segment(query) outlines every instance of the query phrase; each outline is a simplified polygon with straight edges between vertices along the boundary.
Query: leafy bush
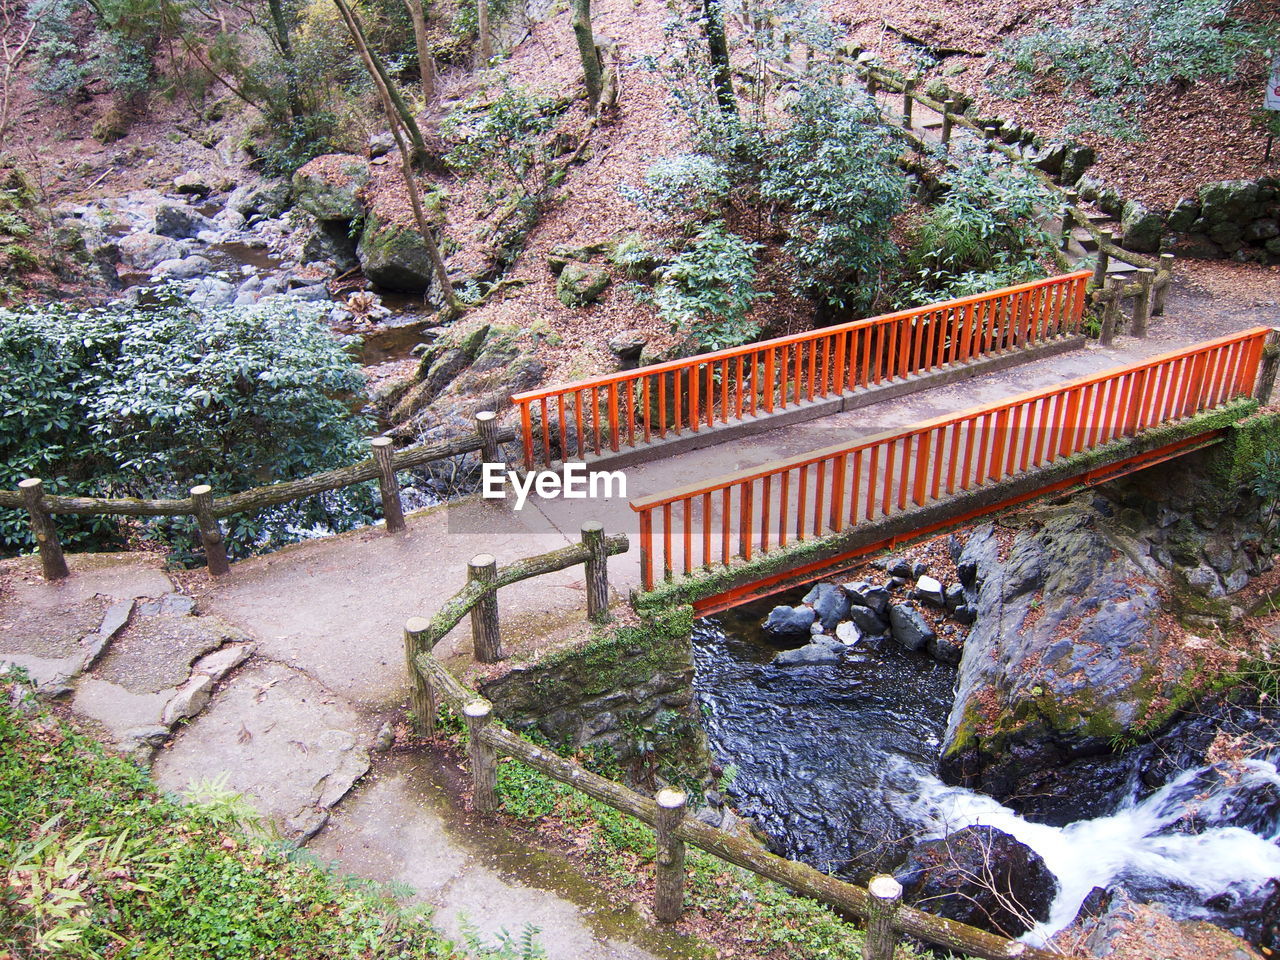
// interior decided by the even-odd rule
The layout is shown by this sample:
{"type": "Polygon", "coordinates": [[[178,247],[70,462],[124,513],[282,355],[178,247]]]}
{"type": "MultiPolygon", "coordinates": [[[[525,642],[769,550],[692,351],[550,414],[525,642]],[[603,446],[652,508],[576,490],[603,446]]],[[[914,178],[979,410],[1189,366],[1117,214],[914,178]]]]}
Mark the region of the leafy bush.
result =
{"type": "Polygon", "coordinates": [[[747,343],[759,336],[759,325],[747,320],[747,315],[759,294],[754,285],[756,254],[761,247],[728,231],[721,220],[707,225],[674,260],[660,270],[660,280],[652,296],[660,314],[671,326],[693,338],[700,347],[713,350],[747,343]]]}
{"type": "Polygon", "coordinates": [[[682,153],[658,159],[647,169],[642,188],[622,187],[623,195],[645,209],[661,214],[682,227],[688,228],[715,215],[727,200],[732,186],[725,164],[710,156],[698,153],[682,153]]]}
{"type": "Polygon", "coordinates": [[[538,195],[543,191],[549,172],[549,151],[542,138],[554,128],[556,121],[555,102],[549,98],[512,84],[504,76],[498,96],[487,100],[488,93],[481,93],[450,113],[441,124],[441,133],[453,144],[445,158],[450,166],[464,176],[480,175],[492,188],[491,196],[496,197],[512,193],[517,196],[538,195]]]}
{"type": "Polygon", "coordinates": [[[1042,25],[1037,32],[1008,44],[1002,54],[1025,84],[1023,94],[1031,91],[1039,82],[1053,77],[1067,88],[1085,94],[1075,100],[1085,112],[1087,126],[1099,127],[1125,123],[1132,134],[1133,115],[1152,88],[1172,83],[1194,83],[1205,77],[1234,77],[1249,56],[1275,44],[1275,31],[1247,23],[1235,14],[1246,5],[1240,0],[1101,0],[1076,7],[1069,25],[1042,25]]]}
{"type": "MultiPolygon", "coordinates": [[[[330,334],[312,305],[279,302],[200,313],[170,300],[150,308],[74,310],[51,304],[0,313],[0,365],[8,374],[0,382],[0,485],[11,488],[24,477],[41,476],[53,492],[103,496],[185,497],[192,484],[208,483],[225,493],[343,465],[364,456],[362,439],[372,425],[351,412],[349,398],[361,391],[362,377],[341,341],[330,334]]],[[[229,520],[228,550],[234,555],[299,539],[311,525],[347,529],[370,517],[371,494],[363,488],[352,488],[260,514],[239,514],[229,520]]],[[[117,541],[121,532],[104,517],[77,522],[69,517],[58,522],[68,543],[94,546],[117,541]]],[[[6,554],[29,546],[27,525],[15,511],[0,516],[0,547],[6,554]]],[[[185,519],[157,523],[182,556],[194,539],[185,519]]]]}
{"type": "Polygon", "coordinates": [[[829,84],[807,84],[786,110],[790,123],[770,149],[761,189],[763,199],[784,204],[789,215],[789,236],[784,249],[794,258],[797,287],[804,293],[822,297],[835,306],[851,308],[867,307],[875,290],[872,280],[894,253],[889,234],[893,218],[903,210],[906,199],[905,179],[896,167],[898,152],[870,97],[829,84]]]}
{"type": "Polygon", "coordinates": [[[247,960],[270,956],[345,958],[355,960],[426,960],[457,956],[423,916],[404,913],[387,897],[336,879],[292,856],[284,846],[240,825],[234,806],[224,802],[187,805],[158,794],[144,771],[121,759],[106,755],[99,744],[46,714],[22,715],[21,688],[12,677],[0,677],[0,865],[0,955],[247,960]]]}
{"type": "Polygon", "coordinates": [[[1052,252],[1054,238],[1041,226],[1045,219],[1061,216],[1062,202],[1059,194],[1024,167],[993,155],[975,151],[957,157],[959,164],[940,179],[946,192],[941,202],[930,208],[909,234],[905,278],[896,298],[904,306],[982,292],[1044,275],[1042,263],[1052,252]]]}

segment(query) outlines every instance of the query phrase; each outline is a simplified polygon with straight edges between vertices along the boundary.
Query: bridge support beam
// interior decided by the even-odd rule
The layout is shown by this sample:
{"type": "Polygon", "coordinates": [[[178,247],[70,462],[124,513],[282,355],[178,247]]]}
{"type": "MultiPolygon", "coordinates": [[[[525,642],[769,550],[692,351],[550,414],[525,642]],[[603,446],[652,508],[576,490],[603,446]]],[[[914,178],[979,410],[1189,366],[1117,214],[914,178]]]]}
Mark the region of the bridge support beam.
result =
{"type": "Polygon", "coordinates": [[[1255,392],[1255,398],[1264,406],[1270,402],[1274,388],[1277,375],[1277,371],[1280,366],[1280,329],[1273,329],[1267,338],[1263,351],[1260,371],[1255,392]]]}

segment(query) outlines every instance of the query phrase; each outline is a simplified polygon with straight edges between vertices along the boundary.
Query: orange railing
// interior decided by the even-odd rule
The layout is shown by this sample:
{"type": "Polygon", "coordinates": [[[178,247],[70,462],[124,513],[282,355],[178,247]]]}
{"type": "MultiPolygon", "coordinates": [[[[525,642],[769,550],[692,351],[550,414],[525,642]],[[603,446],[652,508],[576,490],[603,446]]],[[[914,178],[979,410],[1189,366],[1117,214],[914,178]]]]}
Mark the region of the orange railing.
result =
{"type": "Polygon", "coordinates": [[[881,434],[856,443],[830,447],[634,501],[630,505],[639,515],[643,587],[652,590],[655,577],[655,521],[660,529],[662,577],[671,579],[674,571],[725,566],[798,540],[835,533],[852,526],[1009,477],[1173,420],[1183,419],[1253,392],[1268,328],[1258,328],[1073,382],[881,434]]]}
{"type": "Polygon", "coordinates": [[[517,394],[511,399],[520,412],[525,467],[611,452],[770,413],[801,403],[830,398],[860,388],[898,380],[977,357],[1018,349],[1079,330],[1090,271],[1082,271],[979,295],[617,373],[517,394]]]}

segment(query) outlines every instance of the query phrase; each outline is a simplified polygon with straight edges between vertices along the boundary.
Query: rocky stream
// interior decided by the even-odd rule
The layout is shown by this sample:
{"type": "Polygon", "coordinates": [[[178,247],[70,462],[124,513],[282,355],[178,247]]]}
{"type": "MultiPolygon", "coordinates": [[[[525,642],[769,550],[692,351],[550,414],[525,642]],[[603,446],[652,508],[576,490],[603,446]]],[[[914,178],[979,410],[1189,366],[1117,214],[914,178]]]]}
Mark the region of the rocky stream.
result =
{"type": "Polygon", "coordinates": [[[1193,482],[1163,473],[958,533],[921,553],[878,562],[851,575],[699,621],[694,634],[696,685],[710,745],[729,799],[778,852],[863,883],[873,872],[892,871],[922,908],[1041,944],[1063,929],[1098,956],[1135,905],[1154,904],[1176,922],[1210,921],[1261,947],[1275,947],[1280,918],[1280,715],[1254,688],[1227,688],[1206,678],[1221,667],[1218,630],[1244,617],[1231,596],[1271,564],[1257,549],[1257,504],[1244,497],[1235,510],[1205,511],[1193,482]]]}

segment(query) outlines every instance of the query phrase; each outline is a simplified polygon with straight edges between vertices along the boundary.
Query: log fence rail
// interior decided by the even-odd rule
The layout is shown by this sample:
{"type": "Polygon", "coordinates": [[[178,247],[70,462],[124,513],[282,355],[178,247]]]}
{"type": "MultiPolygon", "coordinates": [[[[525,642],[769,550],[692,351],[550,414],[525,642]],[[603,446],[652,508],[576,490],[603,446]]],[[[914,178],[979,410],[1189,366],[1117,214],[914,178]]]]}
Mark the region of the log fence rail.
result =
{"type": "Polygon", "coordinates": [[[431,618],[412,617],[404,627],[406,662],[410,678],[412,719],[416,734],[432,737],[437,731],[437,709],[445,704],[463,718],[468,734],[467,752],[472,784],[472,808],[479,817],[493,818],[501,807],[495,775],[500,758],[508,757],[654,828],[656,846],[653,911],[659,922],[674,922],[682,917],[687,896],[685,850],[687,844],[867,923],[864,960],[891,960],[900,934],[984,960],[1050,960],[1059,954],[1005,938],[965,924],[932,915],[901,903],[901,887],[888,875],[873,877],[867,889],[838,879],[806,865],[769,853],[764,847],[708,825],[688,814],[686,796],[678,790],[662,788],[651,798],[601,776],[518,735],[493,716],[492,704],[461,683],[434,653],[435,644],[502,586],[587,561],[592,552],[621,553],[628,549],[625,535],[605,536],[598,523],[584,526],[583,544],[524,559],[497,570],[494,580],[481,587],[472,579],[431,618]]]}
{"type": "Polygon", "coordinates": [[[216,498],[211,487],[202,484],[192,488],[187,499],[104,498],[48,495],[38,477],[21,481],[18,490],[0,490],[0,508],[24,509],[29,515],[45,580],[60,579],[69,575],[52,517],[60,514],[126,516],[131,517],[190,516],[195,519],[211,576],[220,576],[229,572],[224,536],[218,520],[234,514],[271,507],[374,480],[379,482],[388,534],[404,530],[403,509],[396,477],[397,471],[477,451],[489,461],[498,462],[500,445],[516,439],[514,429],[497,427],[491,411],[477,413],[475,436],[392,451],[390,438],[376,437],[370,441],[373,456],[351,465],[317,473],[304,478],[262,486],[216,498]]]}

